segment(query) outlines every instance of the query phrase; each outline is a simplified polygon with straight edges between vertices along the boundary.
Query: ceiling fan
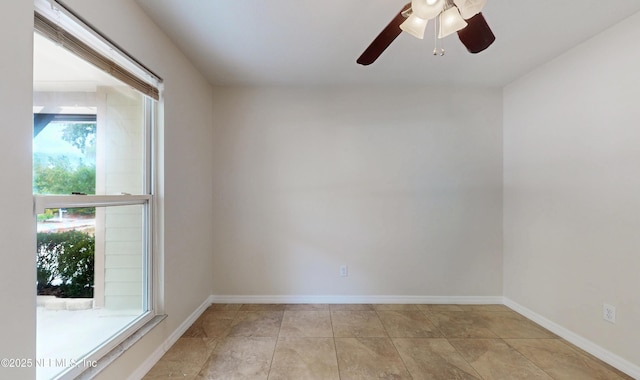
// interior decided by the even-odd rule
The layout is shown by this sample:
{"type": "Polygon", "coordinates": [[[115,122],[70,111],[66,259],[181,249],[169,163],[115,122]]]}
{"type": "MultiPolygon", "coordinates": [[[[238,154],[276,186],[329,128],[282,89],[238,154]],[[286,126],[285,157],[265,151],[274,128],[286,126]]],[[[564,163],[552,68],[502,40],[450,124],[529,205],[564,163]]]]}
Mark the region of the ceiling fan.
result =
{"type": "Polygon", "coordinates": [[[437,30],[439,25],[438,38],[443,38],[455,32],[470,53],[478,53],[486,49],[496,40],[481,11],[488,0],[413,0],[404,6],[401,10],[373,41],[356,61],[362,65],[371,65],[394,40],[404,31],[420,39],[424,37],[427,21],[433,19],[437,30]]]}

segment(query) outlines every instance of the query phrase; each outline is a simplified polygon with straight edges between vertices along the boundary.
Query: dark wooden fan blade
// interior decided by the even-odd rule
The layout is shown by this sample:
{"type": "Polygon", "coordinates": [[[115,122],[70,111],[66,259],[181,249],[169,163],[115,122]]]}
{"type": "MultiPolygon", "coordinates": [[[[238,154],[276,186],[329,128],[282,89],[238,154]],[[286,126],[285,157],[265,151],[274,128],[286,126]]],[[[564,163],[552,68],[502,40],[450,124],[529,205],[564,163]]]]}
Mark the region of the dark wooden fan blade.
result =
{"type": "Polygon", "coordinates": [[[466,20],[468,24],[466,27],[457,32],[460,39],[470,53],[478,53],[486,49],[495,41],[495,37],[481,12],[474,16],[466,20]]]}
{"type": "Polygon", "coordinates": [[[357,60],[357,63],[363,65],[369,65],[375,61],[383,52],[401,33],[400,24],[404,23],[405,17],[401,14],[410,8],[411,3],[407,3],[403,8],[396,16],[383,30],[373,41],[357,60]]]}

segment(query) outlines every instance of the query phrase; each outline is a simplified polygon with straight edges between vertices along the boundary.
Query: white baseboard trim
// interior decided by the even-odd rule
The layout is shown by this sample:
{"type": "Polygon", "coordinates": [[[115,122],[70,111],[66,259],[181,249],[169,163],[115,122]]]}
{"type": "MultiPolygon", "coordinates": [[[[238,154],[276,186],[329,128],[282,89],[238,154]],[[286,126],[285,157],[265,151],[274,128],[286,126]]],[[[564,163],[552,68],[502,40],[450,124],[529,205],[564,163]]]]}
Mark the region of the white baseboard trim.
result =
{"type": "Polygon", "coordinates": [[[361,295],[263,295],[213,295],[210,297],[211,303],[244,303],[248,304],[257,303],[296,304],[308,303],[309,304],[420,304],[503,304],[503,296],[399,296],[379,295],[375,296],[361,295]]]}
{"type": "Polygon", "coordinates": [[[169,349],[203,313],[211,304],[212,297],[210,295],[184,322],[180,324],[176,330],[144,361],[141,364],[128,378],[128,380],[138,380],[143,378],[147,373],[161,358],[169,349]]]}
{"type": "Polygon", "coordinates": [[[636,379],[640,379],[640,367],[592,342],[589,340],[571,331],[519,304],[508,298],[504,297],[504,304],[510,308],[573,344],[585,351],[614,367],[632,377],[636,379]]]}

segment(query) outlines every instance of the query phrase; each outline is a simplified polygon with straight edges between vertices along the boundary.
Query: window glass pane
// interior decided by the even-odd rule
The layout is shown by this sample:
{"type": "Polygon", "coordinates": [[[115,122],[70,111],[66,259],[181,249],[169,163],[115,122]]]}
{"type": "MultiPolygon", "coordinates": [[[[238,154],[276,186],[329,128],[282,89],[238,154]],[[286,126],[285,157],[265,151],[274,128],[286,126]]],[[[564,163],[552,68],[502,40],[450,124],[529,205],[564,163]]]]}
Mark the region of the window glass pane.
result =
{"type": "Polygon", "coordinates": [[[40,363],[51,364],[38,367],[38,378],[46,379],[69,368],[69,363],[54,360],[64,358],[80,362],[82,358],[140,317],[148,310],[145,297],[146,281],[146,205],[131,205],[93,208],[47,209],[44,214],[38,215],[37,230],[37,290],[38,294],[37,331],[37,357],[40,363]]]}
{"type": "Polygon", "coordinates": [[[145,169],[146,158],[145,139],[146,134],[144,114],[145,104],[143,95],[128,87],[102,86],[97,89],[98,104],[97,109],[97,163],[96,194],[105,195],[110,195],[126,193],[133,194],[146,194],[145,169]]]}
{"type": "Polygon", "coordinates": [[[145,122],[145,97],[137,91],[122,83],[45,38],[35,33],[34,38],[34,124],[33,158],[34,178],[33,190],[35,194],[67,194],[76,193],[106,195],[146,193],[147,137],[145,122]]]}
{"type": "MultiPolygon", "coordinates": [[[[55,194],[59,195],[77,193],[96,194],[96,121],[78,122],[62,119],[49,122],[44,126],[36,133],[38,126],[34,121],[33,158],[33,194],[55,194]]],[[[55,115],[64,117],[67,115],[55,115]]]]}
{"type": "Polygon", "coordinates": [[[150,194],[150,163],[151,119],[147,117],[153,104],[148,98],[40,35],[34,32],[33,177],[33,194],[42,195],[86,194],[88,207],[48,209],[37,217],[37,362],[37,379],[48,379],[67,371],[72,378],[80,372],[75,363],[90,363],[108,351],[151,316],[150,286],[150,204],[96,207],[94,195],[150,194]]]}

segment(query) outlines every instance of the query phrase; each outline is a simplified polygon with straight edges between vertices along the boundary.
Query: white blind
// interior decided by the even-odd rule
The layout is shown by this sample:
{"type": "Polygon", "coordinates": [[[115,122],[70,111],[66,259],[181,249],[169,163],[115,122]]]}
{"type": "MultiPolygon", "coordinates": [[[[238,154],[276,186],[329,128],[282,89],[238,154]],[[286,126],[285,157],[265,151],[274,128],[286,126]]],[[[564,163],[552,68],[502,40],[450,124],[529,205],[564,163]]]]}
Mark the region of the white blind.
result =
{"type": "MultiPolygon", "coordinates": [[[[125,65],[110,58],[100,52],[74,34],[65,29],[60,23],[52,20],[51,18],[40,12],[43,8],[36,7],[34,22],[34,27],[37,32],[50,39],[73,53],[119,80],[146,95],[156,100],[159,100],[159,93],[158,84],[161,80],[154,74],[142,67],[135,67],[136,71],[142,71],[143,75],[137,74],[132,71],[135,71],[124,67],[125,65]]],[[[66,16],[68,12],[61,15],[59,14],[60,10],[51,10],[57,17],[66,16]]],[[[137,66],[135,59],[131,58],[131,65],[137,66]]],[[[119,50],[120,55],[128,57],[123,51],[119,50]]],[[[107,49],[114,50],[113,46],[110,43],[107,49]]],[[[73,21],[78,23],[78,19],[73,21]]],[[[109,44],[105,40],[104,44],[109,44]]]]}

